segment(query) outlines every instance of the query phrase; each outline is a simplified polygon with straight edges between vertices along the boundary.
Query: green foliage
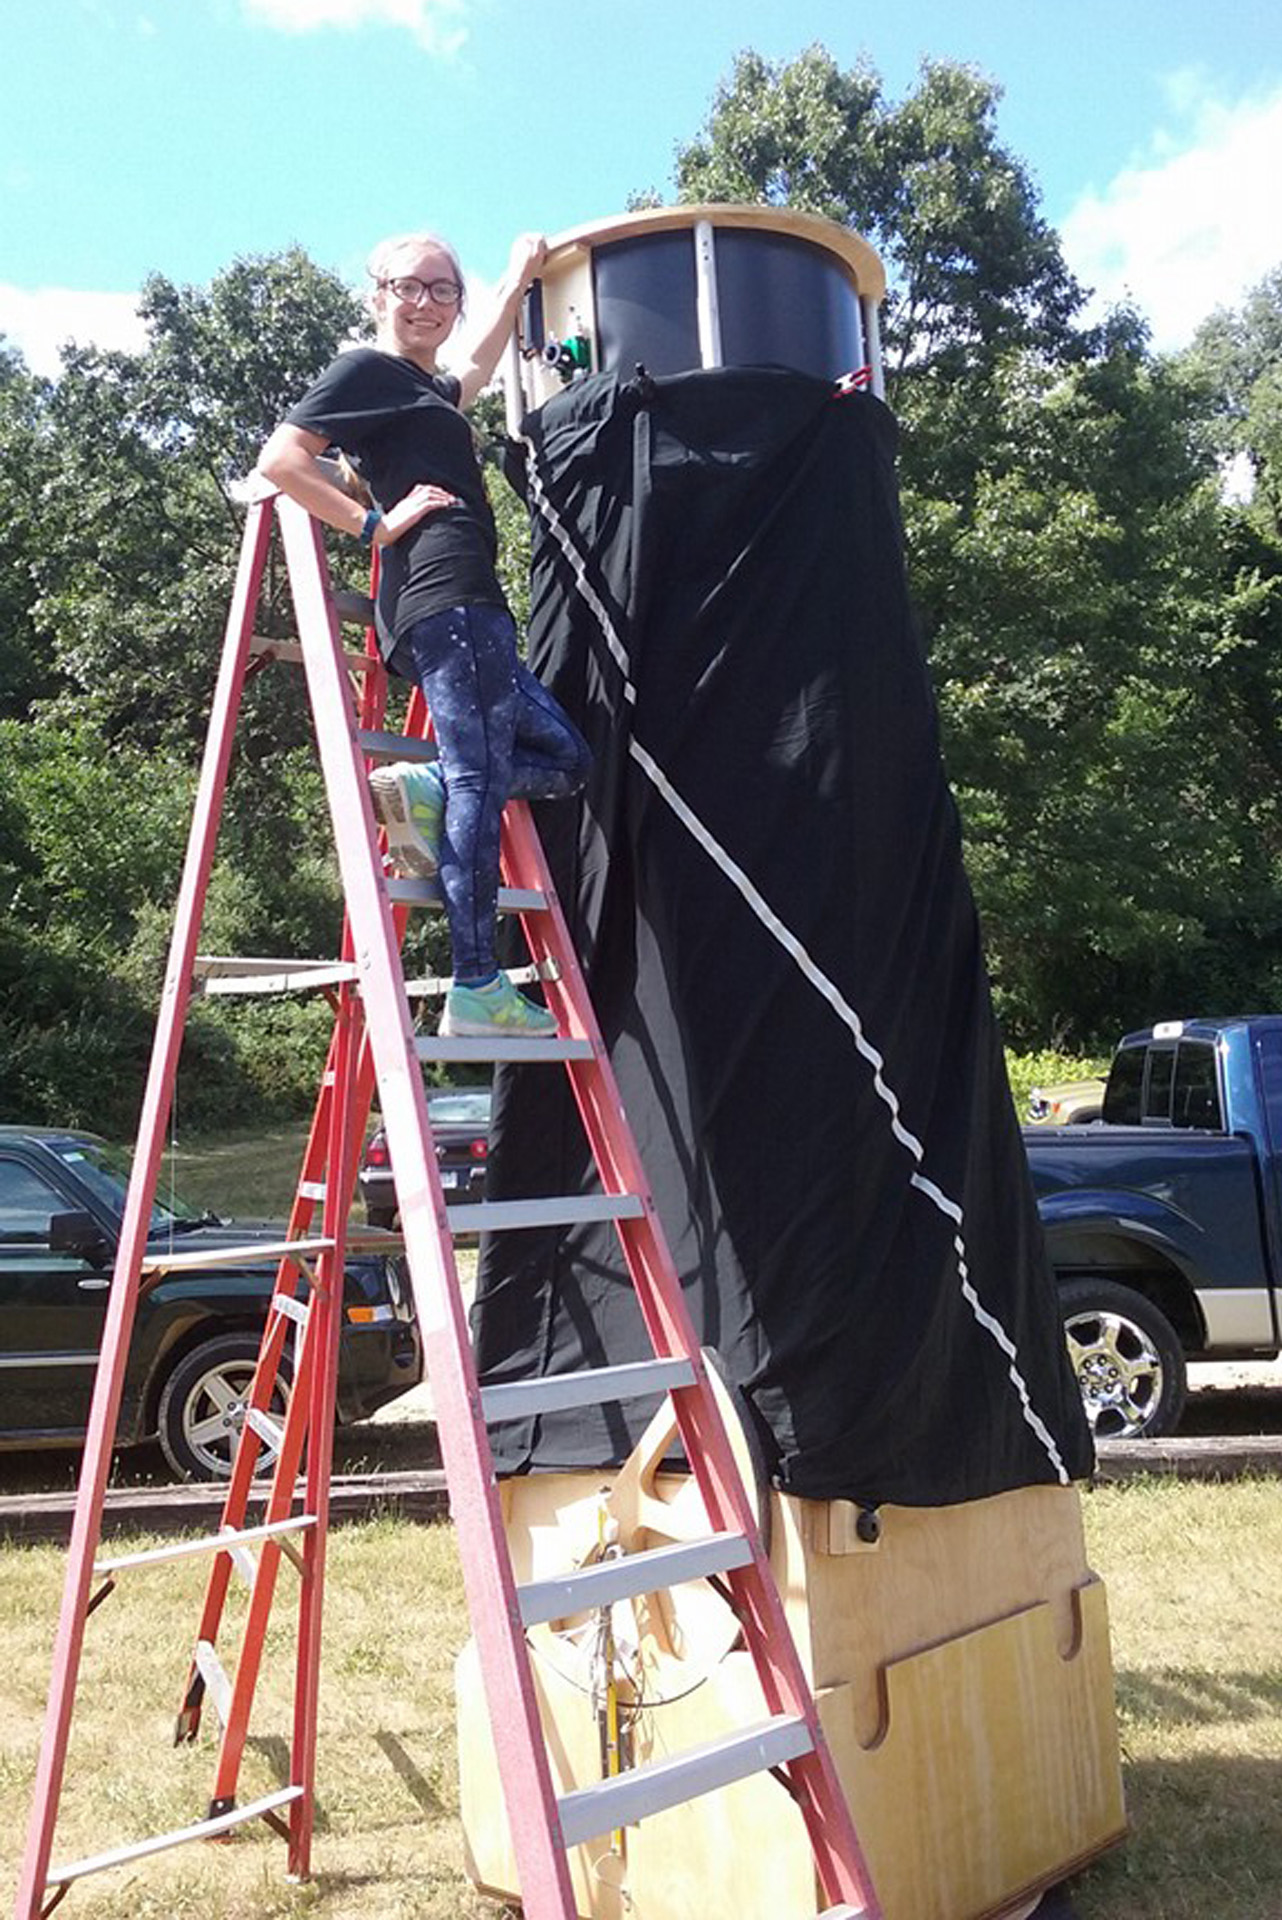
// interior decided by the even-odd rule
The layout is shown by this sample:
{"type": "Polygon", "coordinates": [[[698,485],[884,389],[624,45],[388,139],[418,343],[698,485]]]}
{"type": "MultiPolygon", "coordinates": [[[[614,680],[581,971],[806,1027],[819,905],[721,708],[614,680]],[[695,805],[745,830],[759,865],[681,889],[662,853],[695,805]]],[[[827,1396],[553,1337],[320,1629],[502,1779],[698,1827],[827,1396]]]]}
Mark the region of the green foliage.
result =
{"type": "Polygon", "coordinates": [[[1201,390],[1209,413],[1209,430],[1213,445],[1225,458],[1245,460],[1253,489],[1248,511],[1275,537],[1282,528],[1282,268],[1278,267],[1250,292],[1238,313],[1218,310],[1200,327],[1190,350],[1181,358],[1182,373],[1201,390]]]}
{"type": "Polygon", "coordinates": [[[1018,1053],[1008,1048],[1005,1055],[1007,1075],[1017,1114],[1023,1120],[1027,1115],[1030,1095],[1034,1086],[1042,1087],[1091,1078],[1106,1079],[1112,1057],[1100,1054],[1083,1054],[1060,1051],[1054,1048],[1044,1048],[1025,1053],[1018,1053]]]}
{"type": "Polygon", "coordinates": [[[1001,1014],[1012,1041],[1030,1045],[1053,1035],[1083,1046],[1107,1046],[1121,1029],[1161,1016],[1273,1003],[1282,984],[1282,821],[1279,817],[1279,562],[1276,478],[1282,471],[1282,271],[1267,279],[1238,315],[1218,315],[1179,362],[1154,357],[1141,319],[1123,308],[1089,331],[1073,323],[1081,300],[1025,168],[998,136],[999,88],[971,69],[928,60],[903,101],[890,103],[867,62],[844,71],[818,46],[778,64],[744,52],[716,96],[702,134],[679,151],[676,180],[682,200],[735,199],[804,208],[859,230],[881,251],[890,279],[883,325],[890,398],[901,424],[901,481],[910,580],[938,689],[946,762],[957,793],[1001,1014]],[[1218,458],[1247,454],[1258,484],[1250,507],[1228,507],[1220,496],[1218,458]]]}
{"type": "Polygon", "coordinates": [[[47,650],[32,618],[33,575],[40,534],[40,494],[47,401],[46,384],[29,377],[15,356],[0,343],[0,717],[25,712],[32,700],[53,687],[55,676],[47,650]]]}
{"type": "MultiPolygon", "coordinates": [[[[364,317],[348,290],[296,250],[274,259],[238,261],[206,289],[180,289],[154,276],[143,296],[150,345],[139,355],[73,350],[53,387],[29,379],[7,354],[0,362],[0,670],[0,908],[10,943],[40,991],[0,990],[0,1032],[7,1043],[3,1100],[14,1116],[116,1127],[133,1120],[141,1090],[240,540],[241,514],[231,489],[280,415],[364,317]]],[[[255,677],[246,692],[202,942],[208,950],[289,954],[336,952],[340,914],[331,848],[301,676],[284,667],[255,677]]],[[[254,1117],[278,1099],[294,1105],[315,1092],[325,1008],[248,1015],[205,1006],[191,1020],[179,1090],[188,1118],[254,1117]]],[[[288,634],[293,618],[273,556],[259,630],[288,634]]]]}
{"type": "MultiPolygon", "coordinates": [[[[1142,322],[1124,309],[1091,331],[1074,325],[1080,298],[1023,164],[999,138],[999,88],[968,68],[928,61],[903,101],[890,102],[870,65],[843,70],[818,46],[786,62],[743,53],[676,167],[680,196],[797,205],[859,229],[881,250],[891,278],[883,333],[902,440],[901,477],[909,563],[1003,1018],[1013,1043],[1099,1049],[1150,1018],[1282,1003],[1282,268],[1173,361],[1153,356],[1142,322]],[[1220,464],[1235,455],[1250,463],[1252,497],[1224,500],[1220,464]]],[[[240,538],[234,483],[286,407],[366,316],[343,285],[294,251],[235,263],[203,289],[147,282],[148,347],[138,355],[72,349],[57,382],[36,380],[0,341],[0,1106],[14,1118],[78,1121],[127,1134],[139,1100],[240,538]]],[[[247,687],[200,945],[213,953],[332,954],[341,922],[335,868],[301,676],[275,667],[247,687]]],[[[184,1124],[254,1120],[310,1101],[329,1026],[325,1008],[292,1000],[264,1006],[201,1002],[190,1023],[178,1094],[184,1124]]],[[[502,544],[501,577],[519,621],[526,615],[528,520],[504,475],[503,402],[491,394],[474,410],[502,544]]],[[[287,636],[294,624],[278,558],[272,556],[258,630],[287,636]]],[[[406,952],[411,972],[448,966],[442,926],[424,920],[406,952]]],[[[338,576],[363,586],[364,556],[334,540],[338,576]]],[[[1078,1077],[1069,1054],[1032,1077],[1078,1077]]]]}

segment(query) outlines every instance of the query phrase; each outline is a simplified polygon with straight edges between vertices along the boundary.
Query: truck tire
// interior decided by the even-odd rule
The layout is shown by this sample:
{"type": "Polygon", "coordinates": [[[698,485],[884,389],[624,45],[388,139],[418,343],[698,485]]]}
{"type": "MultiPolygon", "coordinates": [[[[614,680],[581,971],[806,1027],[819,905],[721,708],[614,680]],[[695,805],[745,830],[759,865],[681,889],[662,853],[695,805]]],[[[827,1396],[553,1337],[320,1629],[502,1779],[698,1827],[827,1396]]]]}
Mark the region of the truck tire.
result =
{"type": "Polygon", "coordinates": [[[1060,1297],[1068,1351],[1091,1429],[1097,1439],[1156,1437],[1173,1432],[1182,1416],[1187,1394],[1187,1369],[1179,1338],[1162,1312],[1142,1294],[1113,1280],[1084,1278],[1062,1283],[1060,1297]]]}
{"type": "MultiPolygon", "coordinates": [[[[259,1336],[250,1332],[220,1334],[192,1349],[178,1361],[162,1389],[158,1412],[159,1442],[167,1462],[180,1479],[209,1481],[229,1479],[244,1418],[244,1412],[259,1352],[259,1336]]],[[[274,1421],[283,1422],[293,1370],[286,1355],[282,1360],[268,1410],[274,1421]]],[[[263,1441],[254,1464],[256,1478],[273,1471],[278,1450],[263,1441]]]]}

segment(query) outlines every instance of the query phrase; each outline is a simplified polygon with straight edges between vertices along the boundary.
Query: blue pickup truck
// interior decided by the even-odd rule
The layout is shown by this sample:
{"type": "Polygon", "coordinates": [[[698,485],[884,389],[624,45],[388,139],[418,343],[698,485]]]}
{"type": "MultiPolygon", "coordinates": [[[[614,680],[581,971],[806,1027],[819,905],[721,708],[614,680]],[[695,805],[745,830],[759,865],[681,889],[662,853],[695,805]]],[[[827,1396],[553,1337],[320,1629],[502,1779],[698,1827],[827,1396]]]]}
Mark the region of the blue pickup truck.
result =
{"type": "Polygon", "coordinates": [[[1282,1344],[1282,1015],[1169,1021],[1125,1036],[1112,1061],[1099,1122],[1083,1126],[1025,1128],[1024,1140],[1049,1252],[1062,1296],[1067,1340],[1089,1417],[1098,1437],[1159,1436],[1176,1428],[1186,1400],[1188,1360],[1273,1359],[1282,1344]]]}

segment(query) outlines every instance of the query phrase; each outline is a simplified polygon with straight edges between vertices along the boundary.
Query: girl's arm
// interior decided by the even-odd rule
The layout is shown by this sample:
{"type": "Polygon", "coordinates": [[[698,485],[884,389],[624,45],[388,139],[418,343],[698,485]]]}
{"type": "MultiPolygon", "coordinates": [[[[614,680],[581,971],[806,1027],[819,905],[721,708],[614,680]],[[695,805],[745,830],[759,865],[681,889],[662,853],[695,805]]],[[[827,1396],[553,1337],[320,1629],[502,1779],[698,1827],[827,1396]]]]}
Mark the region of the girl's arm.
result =
{"type": "Polygon", "coordinates": [[[470,363],[458,371],[461,387],[459,406],[465,410],[491,380],[514,325],[520,301],[542,265],[547,253],[546,241],[541,234],[523,234],[513,243],[507,269],[498,289],[492,311],[486,316],[482,331],[472,344],[470,363]]]}
{"type": "MultiPolygon", "coordinates": [[[[260,454],[257,467],[273,485],[324,523],[360,538],[366,521],[366,507],[330,478],[319,461],[328,444],[324,437],[284,422],[273,431],[260,454]]],[[[437,486],[426,482],[413,488],[385,514],[373,533],[373,544],[381,547],[391,544],[433,510],[456,504],[456,496],[437,486]]]]}

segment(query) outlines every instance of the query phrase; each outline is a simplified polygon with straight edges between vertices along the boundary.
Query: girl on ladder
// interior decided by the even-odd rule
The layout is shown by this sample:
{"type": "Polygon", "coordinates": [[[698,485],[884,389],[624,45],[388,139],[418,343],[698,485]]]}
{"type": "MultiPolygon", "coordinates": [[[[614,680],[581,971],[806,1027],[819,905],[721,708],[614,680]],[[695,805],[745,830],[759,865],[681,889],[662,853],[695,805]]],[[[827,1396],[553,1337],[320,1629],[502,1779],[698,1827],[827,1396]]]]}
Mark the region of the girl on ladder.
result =
{"type": "Polygon", "coordinates": [[[443,373],[436,359],[462,312],[464,285],[454,249],[433,234],[416,234],[382,241],[369,260],[376,344],[340,353],[267,440],[258,467],[274,485],[323,521],[381,550],[377,629],[390,670],[422,687],[432,717],[440,758],[433,764],[396,763],[371,774],[374,804],[396,864],[419,877],[438,875],[452,944],[453,979],[439,1026],[443,1035],[541,1035],[556,1031],[552,1015],[517,992],[494,959],[501,814],[508,797],[557,798],[578,792],[588,775],[590,751],[571,721],[518,657],[514,624],[496,575],[497,536],[468,424],[462,413],[492,377],[521,300],[547,251],[541,237],[524,235],[513,246],[507,272],[462,373],[443,373]],[[344,453],[375,501],[368,511],[317,463],[330,446],[344,453]]]}

